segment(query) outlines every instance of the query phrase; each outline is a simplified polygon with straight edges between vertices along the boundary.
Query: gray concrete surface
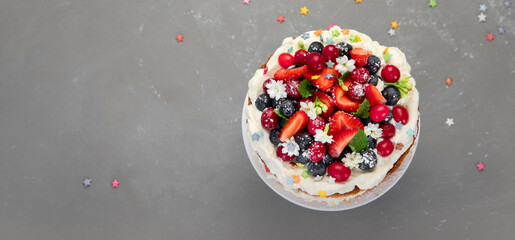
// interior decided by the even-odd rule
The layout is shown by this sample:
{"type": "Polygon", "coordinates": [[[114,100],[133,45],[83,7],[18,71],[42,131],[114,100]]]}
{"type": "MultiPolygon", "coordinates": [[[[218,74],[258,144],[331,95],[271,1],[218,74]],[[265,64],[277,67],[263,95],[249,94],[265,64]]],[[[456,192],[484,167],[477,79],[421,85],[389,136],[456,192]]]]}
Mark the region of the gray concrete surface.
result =
{"type": "Polygon", "coordinates": [[[515,153],[513,140],[515,132],[515,48],[513,8],[503,8],[500,0],[488,0],[487,23],[477,22],[479,1],[439,1],[436,8],[430,9],[425,1],[393,0],[364,1],[357,5],[352,0],[296,1],[251,0],[250,6],[238,0],[187,1],[141,0],[116,1],[112,0],[31,1],[1,0],[0,5],[0,239],[13,239],[312,239],[512,239],[515,232],[515,153]],[[260,180],[247,158],[241,138],[240,115],[249,78],[285,37],[324,27],[331,23],[362,31],[385,45],[399,46],[407,55],[421,95],[422,132],[418,151],[408,172],[392,190],[373,203],[351,211],[328,213],[303,209],[279,197],[260,180]],[[387,32],[391,20],[399,20],[398,36],[389,38],[387,32]],[[486,163],[486,171],[478,172],[474,166],[479,160],[486,163]],[[119,189],[110,189],[110,182],[115,177],[121,182],[119,189]],[[85,189],[81,184],[84,177],[92,178],[92,186],[85,189]],[[496,39],[490,43],[485,40],[486,32],[495,32],[496,39]],[[299,8],[306,5],[310,10],[307,16],[299,15],[299,8]],[[506,26],[506,34],[500,36],[496,31],[498,25],[506,26]],[[445,77],[452,77],[455,84],[448,88],[444,83],[445,77]],[[449,127],[444,123],[447,117],[454,118],[455,125],[449,127]],[[174,39],[177,33],[184,35],[184,42],[179,44],[174,39]],[[287,20],[280,25],[275,20],[279,13],[287,20]]]}

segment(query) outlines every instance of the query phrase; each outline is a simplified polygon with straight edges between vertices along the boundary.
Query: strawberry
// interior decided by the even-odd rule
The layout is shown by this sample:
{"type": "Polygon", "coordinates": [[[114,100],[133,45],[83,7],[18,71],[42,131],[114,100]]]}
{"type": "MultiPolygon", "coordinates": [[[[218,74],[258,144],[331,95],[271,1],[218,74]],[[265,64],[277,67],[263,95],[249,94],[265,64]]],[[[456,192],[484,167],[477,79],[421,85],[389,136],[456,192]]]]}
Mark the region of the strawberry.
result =
{"type": "Polygon", "coordinates": [[[357,117],[342,111],[337,111],[331,118],[329,122],[330,124],[328,135],[330,135],[334,136],[341,132],[345,130],[359,128],[363,130],[364,126],[360,119],[357,117]]]}
{"type": "Polygon", "coordinates": [[[365,94],[366,100],[367,98],[369,102],[371,107],[373,107],[379,104],[385,104],[386,102],[386,100],[382,94],[374,85],[370,84],[365,84],[365,94]]]}
{"type": "Polygon", "coordinates": [[[282,129],[279,138],[281,142],[285,142],[288,138],[289,139],[305,128],[308,122],[308,118],[307,114],[303,111],[297,111],[297,112],[293,114],[293,115],[288,121],[282,129]]]}
{"type": "Polygon", "coordinates": [[[316,99],[317,98],[328,107],[327,111],[320,114],[325,120],[327,120],[332,116],[334,109],[334,103],[332,98],[331,98],[326,94],[322,92],[318,91],[314,92],[310,98],[314,103],[316,99]]]}
{"type": "Polygon", "coordinates": [[[335,75],[335,70],[331,68],[324,68],[321,73],[317,74],[313,74],[311,73],[304,74],[304,77],[313,83],[317,87],[322,91],[326,93],[330,91],[336,81],[338,77],[338,74],[335,75]]]}
{"type": "Polygon", "coordinates": [[[361,48],[355,48],[351,50],[350,51],[351,58],[355,60],[355,66],[358,67],[362,67],[366,65],[368,57],[371,55],[371,52],[361,48]]]}
{"type": "MultiPolygon", "coordinates": [[[[359,104],[361,104],[361,101],[354,101],[350,99],[346,96],[346,92],[338,85],[334,87],[333,94],[333,100],[334,98],[336,108],[346,111],[351,111],[353,112],[358,110],[359,108],[359,104]]],[[[347,81],[343,83],[346,84],[347,81]]],[[[348,80],[349,84],[350,86],[350,80],[349,82],[348,80]]]]}
{"type": "Polygon", "coordinates": [[[352,129],[348,129],[341,132],[335,136],[333,137],[333,141],[328,147],[328,152],[332,157],[337,158],[338,158],[344,149],[357,133],[358,129],[354,128],[352,129]]]}
{"type": "Polygon", "coordinates": [[[277,71],[274,75],[274,79],[277,80],[287,80],[285,81],[293,80],[297,80],[307,72],[307,66],[302,66],[302,67],[291,69],[281,69],[277,71]]]}

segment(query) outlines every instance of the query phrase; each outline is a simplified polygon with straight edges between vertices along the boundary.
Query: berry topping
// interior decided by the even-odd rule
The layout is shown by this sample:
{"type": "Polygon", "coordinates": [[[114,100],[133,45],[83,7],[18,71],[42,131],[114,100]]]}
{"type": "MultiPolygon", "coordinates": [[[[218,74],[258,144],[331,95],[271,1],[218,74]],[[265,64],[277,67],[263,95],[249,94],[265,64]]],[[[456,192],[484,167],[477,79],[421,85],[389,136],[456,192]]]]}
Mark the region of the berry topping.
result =
{"type": "Polygon", "coordinates": [[[325,66],[325,58],[320,53],[316,52],[311,52],[306,58],[306,65],[310,72],[317,73],[321,71],[322,71],[325,66]]]}
{"type": "Polygon", "coordinates": [[[385,157],[390,156],[394,149],[394,144],[389,140],[388,139],[382,141],[377,144],[377,150],[380,156],[385,157]]]}
{"type": "Polygon", "coordinates": [[[294,155],[290,156],[287,153],[283,153],[284,146],[283,148],[283,146],[279,146],[276,151],[276,153],[277,157],[286,162],[293,160],[294,156],[295,157],[294,155]]]}
{"type": "Polygon", "coordinates": [[[338,76],[332,68],[323,68],[323,70],[319,73],[315,75],[313,75],[309,73],[305,74],[305,76],[304,77],[310,81],[317,87],[322,91],[327,93],[331,90],[334,84],[338,78],[338,76]]]}
{"type": "Polygon", "coordinates": [[[397,82],[400,78],[400,71],[396,66],[392,65],[385,65],[381,72],[381,75],[385,82],[392,83],[393,83],[397,82]]]}
{"type": "Polygon", "coordinates": [[[370,75],[369,80],[368,78],[368,83],[372,85],[377,86],[377,85],[380,79],[382,82],[382,78],[377,75],[370,75]]]}
{"type": "Polygon", "coordinates": [[[294,57],[289,53],[281,53],[278,58],[279,65],[284,68],[287,69],[289,67],[294,64],[294,57]]]}
{"type": "Polygon", "coordinates": [[[361,118],[360,116],[360,119],[364,126],[366,126],[370,123],[373,121],[368,117],[366,118],[361,118]]]}
{"type": "Polygon", "coordinates": [[[344,93],[346,93],[338,84],[336,87],[335,85],[333,92],[333,96],[335,103],[335,107],[341,110],[353,112],[358,110],[361,102],[352,100],[344,93]]]}
{"type": "Polygon", "coordinates": [[[392,118],[393,118],[393,114],[391,110],[389,108],[389,112],[388,115],[385,120],[381,121],[380,124],[385,124],[389,123],[392,118]]]}
{"type": "Polygon", "coordinates": [[[342,163],[340,162],[333,162],[327,169],[328,175],[334,178],[336,182],[343,182],[347,180],[350,176],[351,174],[351,170],[342,163]]]}
{"type": "Polygon", "coordinates": [[[264,93],[260,95],[259,95],[255,102],[255,104],[256,108],[260,111],[263,111],[264,109],[272,106],[272,100],[268,94],[264,93]]]}
{"type": "Polygon", "coordinates": [[[271,130],[269,135],[269,139],[273,145],[277,146],[282,142],[279,139],[279,137],[281,130],[277,128],[272,130],[271,130]]]}
{"type": "Polygon", "coordinates": [[[286,82],[286,92],[288,97],[294,99],[299,99],[301,98],[301,94],[298,89],[299,85],[300,85],[300,81],[296,80],[291,80],[286,82]]]}
{"type": "Polygon", "coordinates": [[[300,163],[305,164],[307,164],[312,161],[309,158],[308,154],[308,150],[302,150],[302,148],[298,157],[297,155],[297,161],[300,163]]]}
{"type": "Polygon", "coordinates": [[[355,128],[351,129],[345,130],[334,136],[333,141],[329,146],[328,148],[328,152],[331,156],[336,158],[339,157],[342,152],[347,145],[357,133],[358,129],[355,128]]]}
{"type": "Polygon", "coordinates": [[[308,121],[308,117],[304,111],[297,111],[288,121],[281,130],[280,139],[283,142],[295,135],[299,132],[304,128],[306,127],[308,121]]]}
{"type": "Polygon", "coordinates": [[[399,90],[394,86],[387,86],[383,89],[382,94],[386,100],[387,100],[385,104],[391,106],[395,105],[400,100],[401,96],[399,90]]]}
{"type": "Polygon", "coordinates": [[[337,49],[335,45],[328,45],[324,47],[321,54],[323,55],[326,61],[331,61],[334,63],[336,63],[336,58],[339,57],[339,52],[338,47],[337,49]]]}
{"type": "Polygon", "coordinates": [[[313,142],[309,147],[308,151],[308,155],[312,162],[321,162],[324,157],[326,153],[326,145],[320,142],[313,142]]]}
{"type": "Polygon", "coordinates": [[[371,53],[368,51],[364,49],[360,48],[355,48],[351,50],[350,51],[351,58],[355,60],[356,61],[355,65],[357,66],[355,67],[362,67],[366,65],[368,57],[369,57],[371,53]]]}
{"type": "Polygon", "coordinates": [[[369,84],[365,84],[365,96],[367,100],[368,100],[371,107],[373,107],[380,104],[385,104],[386,102],[386,100],[378,89],[373,85],[369,84]]]}
{"type": "Polygon", "coordinates": [[[368,80],[370,76],[369,72],[366,68],[362,67],[357,67],[359,68],[355,68],[351,73],[350,77],[353,82],[364,83],[366,83],[368,80]]]}
{"type": "Polygon", "coordinates": [[[368,57],[367,62],[365,66],[371,75],[376,74],[380,68],[381,66],[381,59],[374,55],[372,55],[368,57]]]}
{"type": "Polygon", "coordinates": [[[314,52],[318,53],[322,53],[324,47],[322,43],[320,42],[316,42],[316,41],[312,43],[311,43],[308,49],[309,54],[310,53],[314,53],[314,52]]]}
{"type": "Polygon", "coordinates": [[[318,91],[315,92],[314,91],[311,98],[314,103],[318,97],[318,99],[321,102],[327,107],[327,110],[326,111],[321,113],[320,116],[321,116],[326,120],[327,120],[332,116],[334,109],[334,104],[332,99],[326,94],[322,92],[318,91]]]}
{"type": "Polygon", "coordinates": [[[272,83],[272,79],[268,79],[264,81],[263,85],[263,89],[265,93],[269,90],[268,89],[267,85],[271,83],[272,83]]]}
{"type": "Polygon", "coordinates": [[[279,108],[279,106],[280,106],[282,102],[286,100],[286,98],[281,98],[277,100],[274,98],[272,98],[272,107],[275,109],[279,108]]]}
{"type": "Polygon", "coordinates": [[[301,66],[306,64],[306,58],[309,53],[305,50],[301,49],[297,51],[294,56],[294,61],[296,65],[301,66]]]}
{"type": "Polygon", "coordinates": [[[337,47],[339,51],[339,55],[340,57],[347,56],[350,60],[350,50],[354,49],[353,48],[350,44],[343,42],[339,42],[341,43],[336,44],[336,49],[337,47]]]}
{"type": "Polygon", "coordinates": [[[316,136],[316,130],[319,129],[323,131],[325,127],[326,124],[324,120],[321,116],[318,116],[314,119],[310,119],[308,122],[307,127],[310,134],[314,136],[315,134],[316,136]]]}
{"type": "Polygon", "coordinates": [[[369,149],[373,149],[376,148],[377,144],[377,140],[374,138],[370,136],[368,136],[369,148],[369,149]]]}
{"type": "Polygon", "coordinates": [[[328,166],[335,161],[335,158],[334,158],[327,153],[326,153],[322,160],[322,164],[323,163],[327,166],[328,166]]]}
{"type": "Polygon", "coordinates": [[[312,135],[307,131],[304,130],[296,134],[294,138],[296,143],[298,144],[301,150],[307,150],[311,143],[312,144],[314,140],[312,135]]]}
{"type": "Polygon", "coordinates": [[[381,104],[374,106],[370,111],[370,119],[375,122],[380,122],[386,119],[390,111],[388,107],[387,106],[383,104],[381,104]]]}
{"type": "Polygon", "coordinates": [[[268,130],[271,130],[277,127],[278,123],[278,117],[273,108],[266,108],[263,112],[261,116],[261,123],[264,128],[268,130]]]}
{"type": "Polygon", "coordinates": [[[303,76],[307,71],[307,67],[306,66],[302,66],[297,68],[291,69],[281,69],[277,71],[274,75],[274,79],[279,80],[287,80],[285,81],[292,80],[296,80],[303,76]]]}
{"type": "Polygon", "coordinates": [[[394,107],[393,107],[392,111],[394,120],[397,122],[401,122],[404,126],[405,125],[408,123],[409,119],[409,114],[408,110],[405,107],[398,105],[394,107]]]}
{"type": "Polygon", "coordinates": [[[337,111],[330,119],[330,125],[328,133],[328,135],[334,136],[343,131],[346,130],[358,128],[360,129],[364,129],[364,127],[360,119],[357,117],[342,111],[337,111]]]}
{"type": "Polygon", "coordinates": [[[287,118],[290,118],[294,113],[298,111],[297,103],[295,100],[287,99],[286,99],[279,104],[279,110],[280,114],[287,118]]]}
{"type": "Polygon", "coordinates": [[[327,166],[321,162],[312,162],[312,161],[307,164],[307,168],[310,175],[314,177],[318,176],[322,176],[325,175],[327,166]]]}
{"type": "Polygon", "coordinates": [[[382,130],[382,138],[385,139],[389,139],[395,136],[396,129],[394,125],[390,123],[386,124],[384,124],[381,126],[382,130]]]}
{"type": "Polygon", "coordinates": [[[359,169],[366,171],[372,170],[377,164],[377,157],[373,150],[364,150],[360,152],[363,162],[362,161],[359,165],[359,169]]]}
{"type": "Polygon", "coordinates": [[[356,101],[363,101],[365,97],[365,88],[363,84],[355,82],[352,82],[349,86],[348,88],[347,95],[349,99],[356,101]]]}

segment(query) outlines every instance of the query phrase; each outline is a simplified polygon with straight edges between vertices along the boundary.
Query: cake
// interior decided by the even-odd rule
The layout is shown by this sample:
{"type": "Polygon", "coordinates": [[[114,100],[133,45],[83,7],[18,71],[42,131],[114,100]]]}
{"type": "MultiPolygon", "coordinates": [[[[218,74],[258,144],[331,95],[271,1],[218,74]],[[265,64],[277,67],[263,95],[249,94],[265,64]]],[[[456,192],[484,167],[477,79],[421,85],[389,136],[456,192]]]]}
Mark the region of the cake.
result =
{"type": "Polygon", "coordinates": [[[274,179],[285,189],[308,201],[316,200],[333,204],[354,199],[378,186],[388,175],[395,171],[415,142],[418,133],[419,109],[419,96],[410,67],[403,52],[395,47],[384,47],[363,33],[330,25],[326,29],[306,32],[297,37],[289,37],[283,40],[282,44],[255,73],[248,83],[247,103],[243,115],[246,130],[244,134],[262,163],[269,177],[274,179]]]}

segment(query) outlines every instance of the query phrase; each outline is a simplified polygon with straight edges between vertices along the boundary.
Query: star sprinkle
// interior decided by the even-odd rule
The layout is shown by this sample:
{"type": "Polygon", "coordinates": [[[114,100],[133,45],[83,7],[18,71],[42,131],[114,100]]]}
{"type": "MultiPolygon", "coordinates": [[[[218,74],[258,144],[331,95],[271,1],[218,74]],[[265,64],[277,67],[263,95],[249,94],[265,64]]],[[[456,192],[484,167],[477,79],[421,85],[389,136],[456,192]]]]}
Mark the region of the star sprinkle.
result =
{"type": "Polygon", "coordinates": [[[337,37],[341,34],[340,33],[339,31],[335,29],[336,30],[332,30],[332,35],[333,37],[337,37]]]}
{"type": "Polygon", "coordinates": [[[496,38],[494,37],[493,33],[488,33],[486,36],[486,40],[487,40],[491,42],[496,38]]]}
{"type": "Polygon", "coordinates": [[[400,122],[395,122],[395,125],[394,125],[396,129],[401,130],[399,129],[403,129],[402,128],[404,125],[400,122]]]}
{"type": "Polygon", "coordinates": [[[320,29],[314,32],[315,37],[316,36],[319,37],[322,33],[322,31],[324,30],[320,29]]]}
{"type": "Polygon", "coordinates": [[[480,4],[479,7],[479,11],[481,12],[485,12],[489,9],[488,8],[485,4],[480,4]]]}
{"type": "Polygon", "coordinates": [[[322,180],[323,178],[324,177],[320,175],[316,175],[318,176],[314,177],[314,181],[317,182],[322,180]]]}
{"type": "Polygon", "coordinates": [[[454,125],[454,123],[453,118],[447,118],[446,122],[444,123],[447,124],[450,128],[450,126],[454,125]]]}
{"type": "Polygon", "coordinates": [[[266,75],[268,71],[268,67],[265,67],[263,73],[263,75],[266,75]]]}
{"type": "Polygon", "coordinates": [[[320,37],[320,42],[324,42],[324,40],[322,36],[320,34],[319,39],[320,37]]]}
{"type": "Polygon", "coordinates": [[[327,26],[326,29],[330,29],[335,26],[335,24],[331,24],[327,26]]]}
{"type": "MultiPolygon", "coordinates": [[[[324,191],[319,191],[318,194],[320,197],[326,197],[326,192],[324,191]]],[[[355,1],[360,1],[361,3],[361,0],[357,0],[355,1]]]]}
{"type": "Polygon", "coordinates": [[[247,6],[250,2],[250,0],[243,0],[243,4],[247,4],[247,6]]]}
{"type": "Polygon", "coordinates": [[[391,21],[390,24],[391,24],[391,28],[393,29],[397,29],[397,28],[399,24],[398,25],[397,21],[391,21]]]}
{"type": "Polygon", "coordinates": [[[341,30],[342,34],[345,35],[349,35],[350,31],[351,30],[345,29],[341,30]]]}
{"type": "Polygon", "coordinates": [[[302,34],[301,37],[305,40],[309,38],[309,36],[310,38],[309,33],[306,32],[302,34]]]}
{"type": "Polygon", "coordinates": [[[505,30],[503,26],[499,26],[501,27],[498,27],[498,33],[502,35],[503,34],[505,33],[505,30]]]}
{"type": "Polygon", "coordinates": [[[183,36],[181,34],[177,34],[176,39],[175,37],[176,41],[180,43],[181,42],[183,42],[183,36]]]}
{"type": "MultiPolygon", "coordinates": [[[[334,67],[334,61],[333,63],[330,59],[330,61],[326,62],[327,67],[332,68],[334,67]]],[[[331,75],[332,78],[332,74],[327,74],[326,76],[327,78],[327,75],[331,75]]]]}
{"type": "Polygon", "coordinates": [[[396,35],[396,30],[392,28],[390,30],[389,28],[388,34],[392,37],[396,35]]]}
{"type": "Polygon", "coordinates": [[[301,163],[298,163],[297,161],[296,166],[299,167],[304,167],[305,165],[301,163]]]}
{"type": "Polygon", "coordinates": [[[259,131],[253,134],[252,135],[251,137],[253,141],[259,141],[259,139],[263,137],[263,132],[261,131],[259,131]]]}
{"type": "Polygon", "coordinates": [[[276,20],[277,21],[280,23],[284,22],[285,21],[284,16],[280,15],[279,14],[276,20]]]}
{"type": "Polygon", "coordinates": [[[485,166],[483,162],[482,164],[481,160],[476,166],[479,172],[480,171],[484,171],[485,170],[485,166]]]}
{"type": "Polygon", "coordinates": [[[293,46],[291,47],[286,51],[291,54],[293,51],[293,46]]]}
{"type": "Polygon", "coordinates": [[[300,9],[300,14],[305,15],[309,12],[309,9],[305,6],[301,8],[300,9]]]}
{"type": "Polygon", "coordinates": [[[300,176],[298,175],[292,175],[293,180],[294,178],[294,183],[297,184],[301,181],[300,176]]]}
{"type": "Polygon", "coordinates": [[[291,177],[286,177],[286,181],[287,185],[293,185],[294,181],[295,180],[291,177]]]}
{"type": "Polygon", "coordinates": [[[83,182],[82,183],[85,189],[86,188],[88,187],[91,186],[92,180],[89,178],[84,178],[83,182]]]}
{"type": "Polygon", "coordinates": [[[307,179],[309,176],[309,172],[307,171],[303,171],[305,172],[302,172],[301,176],[305,179],[307,179]]]}
{"type": "Polygon", "coordinates": [[[504,2],[504,6],[507,8],[510,8],[511,6],[511,1],[507,0],[504,2]]]}
{"type": "Polygon", "coordinates": [[[451,86],[453,82],[453,79],[449,77],[447,77],[445,81],[445,82],[447,86],[451,86]]]}
{"type": "Polygon", "coordinates": [[[325,40],[326,44],[334,44],[335,43],[332,37],[330,37],[326,38],[326,42],[325,40]]]}
{"type": "Polygon", "coordinates": [[[355,0],[356,3],[361,3],[363,1],[361,0],[355,0]]]}
{"type": "Polygon", "coordinates": [[[391,58],[392,55],[389,53],[387,52],[383,54],[383,59],[386,61],[384,62],[389,62],[391,58]]]}
{"type": "Polygon", "coordinates": [[[411,128],[407,130],[406,133],[408,136],[413,136],[414,134],[415,133],[413,128],[411,128]]]}
{"type": "Polygon", "coordinates": [[[112,189],[113,188],[118,188],[120,183],[116,178],[111,182],[112,189]]]}
{"type": "Polygon", "coordinates": [[[487,15],[486,15],[482,12],[476,17],[478,17],[478,21],[481,22],[486,22],[487,15]]]}
{"type": "Polygon", "coordinates": [[[357,35],[351,34],[349,38],[350,41],[354,43],[354,42],[358,42],[357,37],[357,35]]]}
{"type": "Polygon", "coordinates": [[[429,5],[431,8],[435,8],[437,5],[437,4],[436,0],[429,0],[429,5]]]}
{"type": "Polygon", "coordinates": [[[327,182],[334,184],[335,182],[335,178],[334,178],[330,176],[329,175],[326,179],[327,182]]]}
{"type": "Polygon", "coordinates": [[[333,74],[329,73],[324,77],[324,78],[329,80],[333,78],[333,74]]]}

